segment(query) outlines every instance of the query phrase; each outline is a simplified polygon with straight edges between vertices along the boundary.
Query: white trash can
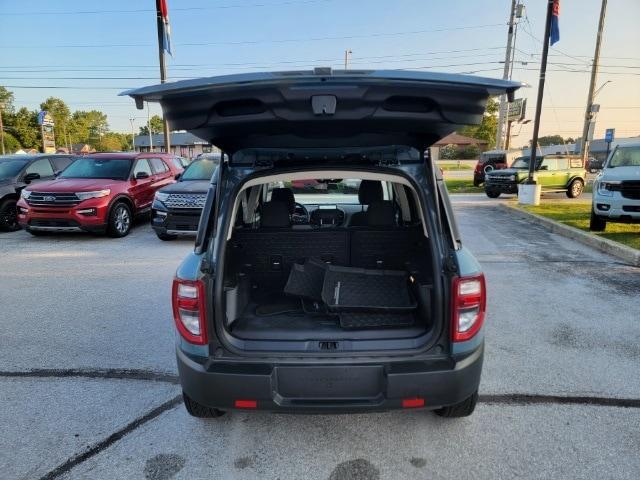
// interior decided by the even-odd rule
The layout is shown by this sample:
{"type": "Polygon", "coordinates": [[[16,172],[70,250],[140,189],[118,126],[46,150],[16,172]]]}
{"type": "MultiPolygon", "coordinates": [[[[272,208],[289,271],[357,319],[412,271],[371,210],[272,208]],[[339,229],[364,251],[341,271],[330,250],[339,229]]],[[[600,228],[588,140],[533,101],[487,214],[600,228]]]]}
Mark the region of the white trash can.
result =
{"type": "Polygon", "coordinates": [[[518,184],[518,203],[525,205],[540,205],[541,188],[541,184],[518,184]]]}

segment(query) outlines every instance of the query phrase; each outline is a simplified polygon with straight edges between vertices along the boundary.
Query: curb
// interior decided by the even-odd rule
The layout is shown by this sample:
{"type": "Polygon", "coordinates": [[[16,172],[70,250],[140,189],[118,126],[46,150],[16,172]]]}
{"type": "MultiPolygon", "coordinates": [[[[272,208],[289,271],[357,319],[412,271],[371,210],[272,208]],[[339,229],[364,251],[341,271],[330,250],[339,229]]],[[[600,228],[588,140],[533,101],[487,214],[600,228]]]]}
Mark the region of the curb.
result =
{"type": "Polygon", "coordinates": [[[640,266],[640,251],[611,240],[593,235],[578,229],[555,221],[537,214],[525,211],[513,206],[506,204],[500,204],[498,207],[511,214],[530,221],[564,237],[572,239],[600,251],[621,259],[633,266],[640,266]]]}

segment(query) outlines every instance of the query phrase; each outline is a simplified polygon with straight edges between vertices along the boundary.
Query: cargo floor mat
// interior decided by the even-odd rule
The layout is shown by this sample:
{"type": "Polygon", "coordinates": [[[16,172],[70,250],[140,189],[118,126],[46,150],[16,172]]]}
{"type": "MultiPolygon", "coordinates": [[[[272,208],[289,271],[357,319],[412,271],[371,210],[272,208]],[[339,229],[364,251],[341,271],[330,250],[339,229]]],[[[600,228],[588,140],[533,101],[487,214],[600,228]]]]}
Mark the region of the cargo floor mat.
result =
{"type": "Polygon", "coordinates": [[[387,313],[373,312],[360,313],[358,312],[343,312],[339,314],[341,328],[349,329],[385,328],[413,326],[414,322],[414,317],[412,313],[404,312],[391,312],[387,313]]]}
{"type": "Polygon", "coordinates": [[[386,312],[407,311],[414,310],[417,305],[416,301],[410,296],[407,272],[391,270],[376,270],[328,265],[326,270],[322,292],[322,297],[330,311],[367,311],[386,312]]]}
{"type": "Polygon", "coordinates": [[[322,301],[322,289],[327,265],[317,260],[309,259],[303,264],[293,264],[291,271],[284,289],[285,293],[291,295],[318,301],[322,301]]]}
{"type": "Polygon", "coordinates": [[[286,314],[300,314],[304,313],[300,299],[283,297],[269,303],[265,303],[257,306],[254,313],[258,316],[268,316],[286,314]]]}

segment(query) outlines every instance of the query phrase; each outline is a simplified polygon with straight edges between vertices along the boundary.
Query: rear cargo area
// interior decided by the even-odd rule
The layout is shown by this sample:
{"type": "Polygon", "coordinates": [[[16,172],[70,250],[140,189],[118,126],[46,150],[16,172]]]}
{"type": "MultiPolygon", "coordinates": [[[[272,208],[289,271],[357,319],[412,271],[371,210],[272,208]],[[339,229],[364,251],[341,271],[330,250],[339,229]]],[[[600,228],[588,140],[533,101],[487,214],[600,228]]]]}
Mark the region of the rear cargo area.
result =
{"type": "Polygon", "coordinates": [[[429,243],[420,224],[411,226],[304,228],[235,228],[227,246],[224,295],[227,330],[235,337],[247,340],[308,340],[319,341],[395,339],[415,338],[427,333],[432,326],[432,285],[429,243]]]}

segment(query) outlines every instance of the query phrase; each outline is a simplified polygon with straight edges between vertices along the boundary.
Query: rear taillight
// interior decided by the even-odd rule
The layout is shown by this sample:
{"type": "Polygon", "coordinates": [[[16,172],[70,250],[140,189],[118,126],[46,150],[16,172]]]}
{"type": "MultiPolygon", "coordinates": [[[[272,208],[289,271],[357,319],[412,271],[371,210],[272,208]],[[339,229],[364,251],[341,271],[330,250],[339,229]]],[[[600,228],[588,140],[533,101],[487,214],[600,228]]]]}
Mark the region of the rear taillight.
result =
{"type": "Polygon", "coordinates": [[[479,331],[482,326],[485,314],[486,306],[486,292],[484,274],[474,275],[475,276],[458,277],[454,278],[452,289],[452,341],[457,342],[469,340],[479,331]]]}
{"type": "Polygon", "coordinates": [[[181,336],[189,342],[194,344],[203,345],[207,343],[207,338],[204,303],[204,286],[202,281],[188,281],[175,278],[173,282],[172,295],[173,313],[175,324],[181,336]]]}

